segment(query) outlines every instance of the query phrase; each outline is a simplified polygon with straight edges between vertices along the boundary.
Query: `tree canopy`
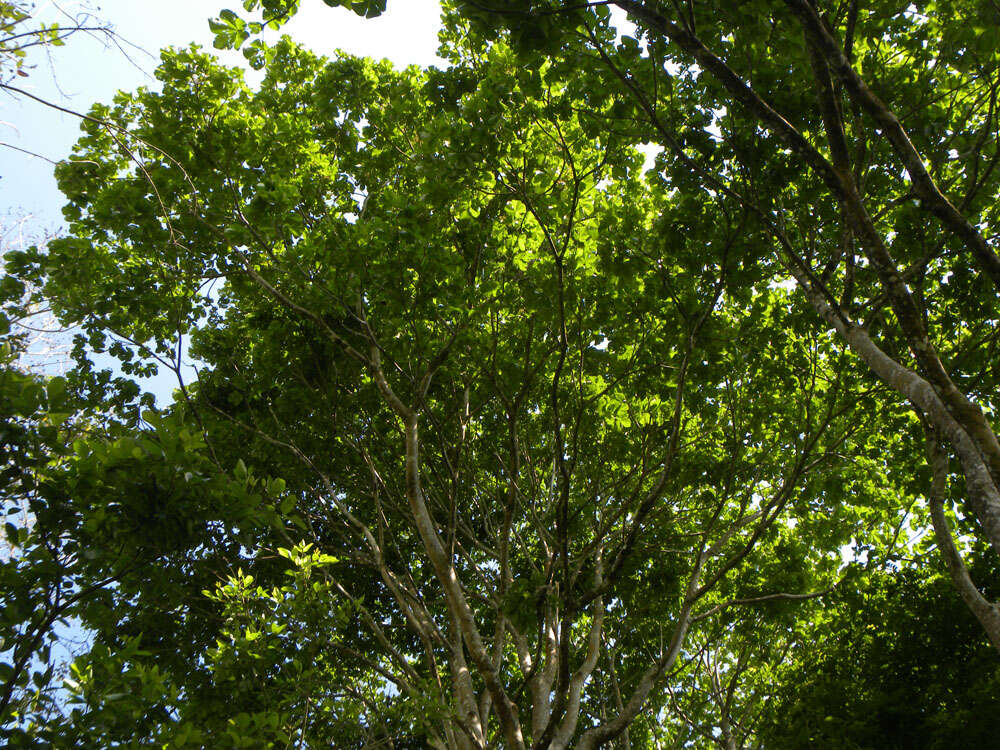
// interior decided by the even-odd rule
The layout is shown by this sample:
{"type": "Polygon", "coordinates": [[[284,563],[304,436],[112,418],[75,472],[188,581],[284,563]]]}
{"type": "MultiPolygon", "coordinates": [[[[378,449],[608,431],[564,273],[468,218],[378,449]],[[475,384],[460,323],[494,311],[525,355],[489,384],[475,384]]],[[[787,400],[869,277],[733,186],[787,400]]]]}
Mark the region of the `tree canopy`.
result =
{"type": "MultiPolygon", "coordinates": [[[[1000,625],[995,579],[1000,541],[1000,453],[995,434],[997,284],[997,50],[985,29],[1000,13],[991,3],[852,3],[460,2],[446,3],[441,42],[447,68],[407,69],[349,56],[319,57],[285,38],[270,47],[254,35],[289,18],[298,3],[252,0],[213,21],[217,46],[241,46],[266,75],[258,88],[196,47],[163,51],[156,90],[142,89],[93,108],[73,154],[57,167],[69,229],[64,237],[6,258],[11,306],[35,283],[61,320],[81,325],[75,370],[48,385],[8,367],[0,386],[36,395],[11,397],[7,504],[24,508],[3,575],[43,602],[40,616],[4,607],[14,645],[0,717],[8,743],[97,747],[431,747],[450,748],[912,746],[910,734],[857,716],[922,717],[927,733],[945,738],[972,712],[994,712],[1000,625]],[[60,689],[52,668],[29,689],[29,665],[68,615],[91,639],[60,689]],[[155,409],[140,380],[158,367],[178,375],[174,402],[155,409]],[[120,375],[95,369],[92,351],[119,358],[120,375]],[[623,37],[615,5],[637,29],[623,37]],[[185,357],[198,362],[197,378],[183,378],[185,357]],[[53,582],[25,585],[35,567],[53,582]]],[[[384,2],[328,2],[374,17],[384,2]]],[[[986,725],[967,726],[969,742],[989,741],[986,725]]]]}

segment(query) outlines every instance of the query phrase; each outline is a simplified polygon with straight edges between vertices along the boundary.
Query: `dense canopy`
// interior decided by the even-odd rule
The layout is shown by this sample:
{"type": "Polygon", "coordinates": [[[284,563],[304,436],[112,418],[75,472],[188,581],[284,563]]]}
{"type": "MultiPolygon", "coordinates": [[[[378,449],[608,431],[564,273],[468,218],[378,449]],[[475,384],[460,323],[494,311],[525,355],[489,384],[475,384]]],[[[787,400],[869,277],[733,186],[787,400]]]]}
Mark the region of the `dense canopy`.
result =
{"type": "MultiPolygon", "coordinates": [[[[75,370],[48,383],[14,368],[15,336],[4,361],[4,506],[19,508],[3,570],[5,592],[2,733],[11,746],[164,747],[908,747],[987,743],[998,706],[1000,451],[995,432],[998,297],[998,50],[986,29],[1000,20],[995,3],[981,2],[577,2],[540,0],[445,2],[441,53],[448,67],[398,70],[386,62],[314,55],[287,37],[270,47],[255,35],[294,14],[298,3],[252,0],[212,21],[219,46],[241,46],[265,75],[258,88],[199,48],[164,50],[157,83],[93,108],[73,154],[57,167],[69,230],[61,239],[6,257],[8,318],[22,315],[27,287],[39,289],[60,319],[82,325],[75,370]],[[44,649],[64,627],[87,634],[61,688],[56,658],[44,649]],[[177,374],[174,402],[154,407],[141,379],[157,368],[177,374]],[[117,356],[120,373],[100,372],[93,352],[117,356]]],[[[384,2],[328,2],[374,17],[384,2]]]]}

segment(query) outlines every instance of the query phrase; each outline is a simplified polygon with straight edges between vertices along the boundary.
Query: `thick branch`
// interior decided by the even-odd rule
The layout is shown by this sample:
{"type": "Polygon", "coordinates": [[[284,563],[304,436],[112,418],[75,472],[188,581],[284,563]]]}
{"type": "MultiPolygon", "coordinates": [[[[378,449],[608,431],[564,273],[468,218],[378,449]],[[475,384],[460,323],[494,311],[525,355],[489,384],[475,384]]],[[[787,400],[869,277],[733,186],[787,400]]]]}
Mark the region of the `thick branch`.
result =
{"type": "Polygon", "coordinates": [[[852,100],[874,120],[890,143],[909,174],[913,189],[933,215],[961,239],[974,256],[982,269],[991,279],[996,287],[1000,290],[1000,259],[981,234],[941,191],[929,173],[922,159],[896,115],[868,86],[856,71],[837,40],[819,15],[815,6],[807,0],[784,0],[800,20],[810,41],[827,58],[834,73],[843,83],[852,100]]]}
{"type": "MultiPolygon", "coordinates": [[[[617,4],[649,27],[668,38],[684,51],[690,54],[727,89],[732,97],[779,137],[807,164],[811,167],[838,199],[845,201],[852,228],[885,289],[909,346],[923,373],[938,392],[954,418],[969,434],[984,457],[994,483],[994,493],[1000,483],[1000,443],[978,406],[955,386],[928,337],[919,309],[865,206],[853,177],[846,167],[838,168],[827,161],[802,134],[696,37],[636,0],[619,0],[617,4]]],[[[849,62],[837,46],[837,54],[854,77],[847,83],[849,92],[865,85],[850,66],[849,62]]],[[[829,40],[837,41],[824,30],[826,37],[821,38],[812,33],[812,24],[807,29],[830,60],[829,40]]],[[[833,59],[833,71],[839,75],[844,73],[843,66],[833,59]]],[[[798,6],[807,6],[806,0],[785,0],[798,6]]],[[[817,15],[816,23],[823,26],[817,15]]]]}
{"type": "MultiPolygon", "coordinates": [[[[594,611],[588,641],[587,653],[582,664],[573,675],[569,683],[569,696],[565,714],[550,746],[551,750],[563,750],[567,748],[576,728],[579,719],[580,701],[583,687],[595,668],[599,656],[603,629],[604,610],[603,597],[598,597],[594,605],[594,611]]],[[[595,588],[600,588],[602,583],[602,563],[599,550],[597,556],[595,578],[595,588]]]]}
{"type": "Polygon", "coordinates": [[[981,624],[994,647],[1000,652],[1000,607],[986,599],[975,585],[955,544],[943,507],[948,468],[948,457],[944,447],[936,438],[932,430],[925,430],[928,456],[933,475],[929,497],[929,504],[935,537],[953,584],[968,607],[981,624]]]}
{"type": "Polygon", "coordinates": [[[860,356],[880,379],[906,398],[926,415],[932,426],[946,436],[954,447],[962,464],[972,506],[994,550],[1000,555],[1000,494],[977,446],[963,427],[958,423],[929,382],[890,357],[878,347],[865,330],[847,318],[843,311],[834,308],[816,287],[808,272],[787,245],[787,239],[778,236],[791,260],[790,270],[812,305],[823,319],[836,330],[856,354],[860,356]]]}
{"type": "Polygon", "coordinates": [[[410,412],[405,419],[406,439],[406,492],[414,522],[439,581],[443,587],[449,606],[461,631],[463,639],[478,670],[493,698],[500,723],[510,748],[523,750],[524,742],[516,707],[503,688],[475,621],[473,612],[467,601],[452,563],[443,545],[425,502],[420,482],[419,433],[416,415],[410,412]]]}
{"type": "Polygon", "coordinates": [[[734,99],[752,113],[813,169],[823,182],[836,192],[840,192],[840,179],[830,162],[787,120],[772,107],[720,58],[701,42],[694,34],[680,27],[636,0],[617,0],[617,5],[652,29],[667,37],[683,51],[693,56],[700,66],[713,75],[729,92],[734,99]]]}

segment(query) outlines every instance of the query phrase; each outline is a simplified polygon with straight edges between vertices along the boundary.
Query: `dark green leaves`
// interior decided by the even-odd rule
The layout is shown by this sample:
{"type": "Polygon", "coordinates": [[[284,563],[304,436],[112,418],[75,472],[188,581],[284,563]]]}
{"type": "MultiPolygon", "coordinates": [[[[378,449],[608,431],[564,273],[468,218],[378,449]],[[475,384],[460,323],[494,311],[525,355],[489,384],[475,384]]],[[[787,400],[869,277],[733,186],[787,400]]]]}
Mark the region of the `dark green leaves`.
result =
{"type": "Polygon", "coordinates": [[[334,7],[343,7],[348,8],[357,14],[369,18],[373,18],[382,14],[386,8],[386,0],[323,0],[327,6],[334,7]]]}

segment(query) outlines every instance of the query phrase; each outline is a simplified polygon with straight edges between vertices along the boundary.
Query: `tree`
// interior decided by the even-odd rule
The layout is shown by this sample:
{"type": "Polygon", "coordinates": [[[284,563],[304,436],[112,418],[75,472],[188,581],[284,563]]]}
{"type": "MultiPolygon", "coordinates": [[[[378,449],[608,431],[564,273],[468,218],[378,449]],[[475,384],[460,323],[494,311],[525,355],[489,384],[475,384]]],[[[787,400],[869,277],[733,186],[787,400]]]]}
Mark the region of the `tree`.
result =
{"type": "MultiPolygon", "coordinates": [[[[32,746],[67,739],[57,728],[63,720],[66,693],[62,686],[68,663],[88,640],[80,625],[85,610],[90,624],[108,620],[99,613],[114,588],[120,596],[135,595],[134,581],[151,579],[149,566],[162,562],[135,533],[135,493],[140,492],[144,503],[168,493],[150,491],[149,484],[170,487],[179,465],[170,463],[195,442],[169,420],[158,420],[156,429],[137,430],[138,406],[152,402],[131,380],[94,372],[85,361],[85,341],[75,341],[75,355],[84,364],[66,377],[53,376],[63,363],[53,361],[50,337],[66,336],[58,345],[60,356],[70,335],[54,329],[46,305],[27,268],[47,251],[45,237],[30,248],[24,238],[35,233],[27,216],[2,229],[0,256],[0,506],[4,521],[0,538],[0,736],[5,746],[32,746]],[[122,467],[127,465],[137,477],[122,482],[122,467]],[[131,404],[130,416],[120,406],[131,404]]],[[[0,88],[16,96],[37,97],[12,84],[31,75],[30,52],[63,45],[68,37],[81,32],[116,40],[112,30],[86,13],[73,16],[59,9],[69,23],[40,22],[32,2],[0,2],[0,88]]],[[[206,482],[194,481],[201,501],[227,478],[215,470],[206,482]]],[[[185,461],[184,469],[195,470],[202,458],[196,455],[185,461]]],[[[162,592],[165,586],[145,586],[145,592],[162,592]]],[[[183,494],[171,488],[171,500],[183,494]]],[[[126,656],[136,647],[121,649],[126,656]]]]}
{"type": "MultiPolygon", "coordinates": [[[[76,745],[162,744],[482,747],[653,746],[668,717],[728,748],[752,737],[753,689],[797,641],[767,638],[840,580],[844,545],[883,556],[894,550],[904,510],[923,497],[953,581],[996,644],[995,607],[972,583],[948,524],[992,542],[996,485],[988,417],[995,332],[988,228],[995,193],[991,51],[910,9],[818,10],[790,2],[672,9],[621,1],[641,31],[618,41],[606,5],[461,3],[450,7],[442,40],[451,68],[401,71],[347,57],[327,63],[286,42],[250,54],[268,73],[258,92],[196,50],[164,53],[160,92],[139,91],[93,111],[74,157],[58,168],[72,233],[33,261],[57,310],[138,373],[154,358],[179,372],[186,339],[203,370],[160,419],[186,432],[202,478],[232,468],[241,494],[220,477],[217,494],[134,491],[125,533],[160,551],[170,595],[159,595],[151,567],[89,619],[100,646],[78,664],[71,738],[76,745]],[[908,100],[932,126],[907,141],[886,110],[908,100]],[[837,54],[862,61],[866,79],[896,87],[878,100],[837,54]],[[965,203],[953,207],[935,186],[947,178],[964,181],[965,203]],[[895,193],[902,160],[922,205],[895,193]],[[648,173],[636,145],[652,142],[665,147],[648,173]],[[956,87],[941,91],[935,66],[952,69],[956,87]],[[923,173],[905,143],[935,156],[923,173]],[[958,499],[968,512],[949,518],[945,506],[958,499]],[[828,41],[843,26],[847,50],[828,41]],[[970,275],[969,255],[988,273],[970,275]]],[[[231,12],[215,23],[220,43],[242,44],[258,28],[231,12]]],[[[263,26],[295,11],[289,3],[265,2],[263,26]]],[[[84,367],[80,387],[100,386],[84,367]]],[[[349,4],[369,15],[376,3],[349,4]]]]}
{"type": "MultiPolygon", "coordinates": [[[[75,742],[65,730],[67,699],[64,679],[76,685],[66,669],[93,632],[99,635],[136,618],[124,603],[163,619],[163,610],[178,607],[176,577],[191,578],[191,570],[176,571],[199,553],[184,548],[185,557],[178,552],[178,536],[189,546],[200,547],[202,559],[225,553],[238,538],[214,539],[198,532],[235,520],[249,527],[274,521],[275,511],[246,476],[234,478],[219,469],[199,449],[203,443],[178,420],[147,414],[150,422],[140,429],[135,422],[135,402],[149,404],[134,382],[81,368],[65,377],[28,373],[20,362],[39,317],[36,296],[25,287],[26,264],[43,252],[34,246],[26,251],[7,250],[0,291],[3,295],[0,328],[0,498],[4,521],[0,569],[0,737],[9,747],[75,742]]],[[[139,647],[138,639],[119,634],[113,659],[128,659],[139,647]]],[[[86,659],[95,663],[103,648],[99,640],[86,659]]],[[[83,341],[76,341],[76,356],[84,355],[83,341]]],[[[121,716],[117,705],[108,715],[121,716]]]]}
{"type": "MultiPolygon", "coordinates": [[[[608,34],[608,5],[578,6],[556,2],[524,2],[513,8],[484,2],[456,3],[490,37],[502,26],[532,60],[548,59],[599,73],[591,88],[610,87],[627,103],[624,119],[664,149],[661,164],[670,177],[687,170],[753,215],[753,224],[775,251],[775,274],[792,277],[821,320],[923,421],[930,453],[951,453],[965,484],[963,504],[995,551],[1000,552],[1000,451],[992,419],[994,325],[1000,267],[990,226],[995,223],[997,52],[984,30],[997,21],[997,8],[990,3],[840,4],[825,8],[803,0],[739,5],[615,2],[638,26],[638,38],[615,43],[608,34]]],[[[1000,610],[977,590],[957,553],[944,515],[935,513],[935,531],[953,582],[994,643],[1000,650],[1000,610]]]]}
{"type": "MultiPolygon", "coordinates": [[[[766,746],[785,747],[892,748],[995,747],[997,743],[992,719],[997,713],[998,666],[980,635],[982,630],[942,577],[911,568],[877,572],[860,593],[844,589],[829,601],[825,618],[818,618],[811,636],[803,639],[777,682],[782,686],[769,702],[761,735],[766,746]]],[[[980,580],[997,581],[982,550],[970,557],[970,567],[980,580]]],[[[986,593],[996,596],[995,587],[986,593]]]]}
{"type": "MultiPolygon", "coordinates": [[[[687,170],[752,215],[752,223],[775,250],[775,276],[793,278],[823,323],[923,420],[927,451],[953,454],[966,485],[963,504],[1000,555],[1000,446],[992,419],[995,376],[991,363],[1000,261],[990,227],[996,223],[998,150],[996,133],[997,51],[986,30],[1000,21],[996,3],[979,0],[943,3],[815,3],[808,0],[730,4],[710,2],[680,4],[637,0],[578,4],[559,0],[530,0],[499,4],[486,0],[457,0],[449,6],[487,40],[503,33],[528,65],[567,65],[589,80],[590,89],[621,99],[612,126],[632,128],[634,140],[663,147],[662,165],[670,179],[687,170]],[[608,8],[625,11],[638,33],[616,43],[608,8]]],[[[1000,609],[979,592],[960,558],[945,516],[934,512],[934,529],[955,587],[1000,651],[1000,609]]],[[[262,7],[271,18],[286,19],[298,6],[286,0],[250,0],[247,10],[262,7]]],[[[368,14],[384,11],[384,5],[339,3],[368,14]]]]}
{"type": "Polygon", "coordinates": [[[5,275],[0,282],[4,301],[0,326],[3,335],[0,344],[0,456],[4,467],[0,480],[0,494],[4,523],[0,556],[0,578],[2,582],[0,630],[0,726],[4,729],[12,718],[45,711],[49,686],[55,673],[51,651],[55,623],[71,604],[72,595],[61,590],[62,581],[71,577],[58,552],[47,546],[33,527],[30,499],[37,483],[37,473],[59,450],[59,425],[66,419],[66,384],[60,377],[47,381],[21,371],[15,365],[24,343],[24,331],[17,331],[16,323],[30,312],[23,305],[23,287],[12,276],[5,275]]]}
{"type": "MultiPolygon", "coordinates": [[[[248,737],[346,747],[383,742],[448,747],[589,745],[622,735],[646,744],[687,635],[745,605],[815,596],[835,582],[840,549],[884,503],[865,460],[892,439],[864,432],[856,415],[879,388],[811,329],[808,311],[762,279],[748,214],[718,202],[720,221],[706,221],[706,204],[643,174],[642,159],[625,138],[597,131],[591,118],[578,114],[585,97],[560,70],[525,70],[507,45],[458,54],[450,70],[406,71],[346,57],[328,63],[285,41],[276,46],[260,91],[195,50],[164,53],[160,92],[141,91],[93,111],[75,156],[58,168],[72,230],[38,261],[55,308],[130,363],[130,341],[169,364],[186,336],[203,367],[196,384],[182,384],[171,413],[203,434],[212,459],[245,475],[281,476],[281,527],[232,525],[241,545],[195,569],[225,579],[218,587],[195,583],[181,618],[194,645],[181,656],[150,610],[121,605],[136,622],[97,624],[113,653],[113,637],[138,636],[180,700],[140,727],[109,722],[96,691],[113,669],[81,683],[77,735],[102,746],[139,738],[238,745],[248,737]],[[856,470],[836,460],[846,450],[859,457],[856,470]]],[[[203,541],[171,536],[192,555],[203,541]]]]}

